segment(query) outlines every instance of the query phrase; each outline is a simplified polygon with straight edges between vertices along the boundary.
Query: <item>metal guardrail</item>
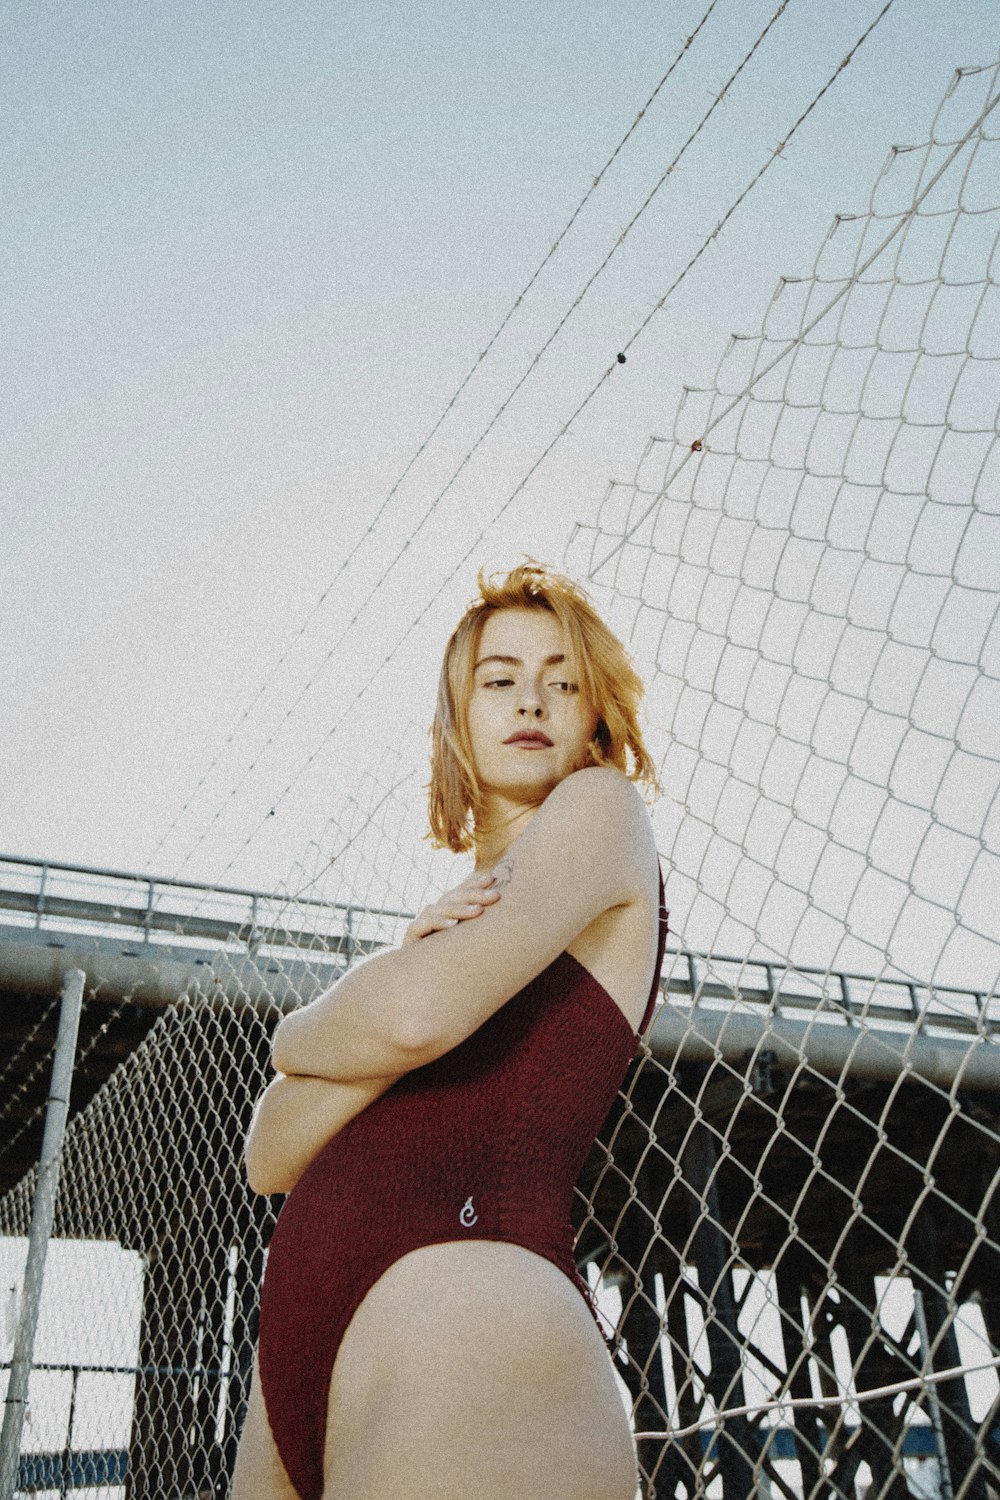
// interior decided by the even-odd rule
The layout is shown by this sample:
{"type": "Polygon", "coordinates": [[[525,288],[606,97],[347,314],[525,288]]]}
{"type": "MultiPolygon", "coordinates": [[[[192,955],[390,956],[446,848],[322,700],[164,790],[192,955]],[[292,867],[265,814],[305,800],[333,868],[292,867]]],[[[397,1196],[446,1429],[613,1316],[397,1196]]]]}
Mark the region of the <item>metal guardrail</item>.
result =
{"type": "MultiPolygon", "coordinates": [[[[367,919],[410,922],[413,912],[318,899],[304,894],[278,893],[91,866],[0,854],[0,914],[11,913],[16,925],[0,928],[0,944],[25,941],[30,933],[129,930],[146,949],[141,955],[126,950],[123,956],[151,958],[151,950],[168,940],[205,941],[253,955],[262,948],[352,957],[382,944],[360,937],[357,926],[367,919]],[[316,926],[303,926],[305,916],[316,926]]],[[[913,980],[692,950],[668,946],[663,991],[706,1012],[732,1007],[736,996],[741,1007],[794,1021],[815,1016],[826,1024],[893,1028],[963,1037],[1000,1037],[1000,997],[974,989],[921,984],[913,980]]]]}
{"type": "Polygon", "coordinates": [[[212,885],[171,877],[146,875],[122,870],[0,854],[0,910],[29,917],[35,929],[59,919],[105,927],[126,927],[148,939],[155,933],[214,940],[300,947],[320,947],[323,935],[320,914],[328,914],[331,927],[340,923],[339,939],[350,939],[355,920],[361,916],[411,921],[413,913],[388,908],[364,907],[293,893],[273,893],[240,886],[212,885]],[[308,913],[317,920],[317,927],[305,930],[287,923],[291,913],[308,913]]]}

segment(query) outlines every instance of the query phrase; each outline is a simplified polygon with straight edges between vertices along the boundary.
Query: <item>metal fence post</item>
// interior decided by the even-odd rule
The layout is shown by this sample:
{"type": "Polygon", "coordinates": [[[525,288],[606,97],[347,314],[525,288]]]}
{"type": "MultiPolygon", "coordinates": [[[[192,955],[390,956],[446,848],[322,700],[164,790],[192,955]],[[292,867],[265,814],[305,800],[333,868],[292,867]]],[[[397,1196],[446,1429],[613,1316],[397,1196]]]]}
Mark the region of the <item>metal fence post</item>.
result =
{"type": "MultiPolygon", "coordinates": [[[[942,1500],[954,1500],[954,1489],[950,1467],[939,1394],[936,1386],[930,1385],[927,1390],[929,1412],[937,1446],[937,1459],[942,1500]]],[[[922,1292],[919,1287],[913,1286],[914,1320],[918,1335],[922,1366],[929,1371],[933,1369],[933,1356],[922,1292]]]]}
{"type": "Polygon", "coordinates": [[[21,1301],[0,1438],[0,1500],[10,1500],[16,1487],[22,1433],[46,1255],[53,1222],[61,1150],[67,1114],[85,979],[83,971],[75,968],[65,974],[43,1140],[33,1204],[21,1301]]]}

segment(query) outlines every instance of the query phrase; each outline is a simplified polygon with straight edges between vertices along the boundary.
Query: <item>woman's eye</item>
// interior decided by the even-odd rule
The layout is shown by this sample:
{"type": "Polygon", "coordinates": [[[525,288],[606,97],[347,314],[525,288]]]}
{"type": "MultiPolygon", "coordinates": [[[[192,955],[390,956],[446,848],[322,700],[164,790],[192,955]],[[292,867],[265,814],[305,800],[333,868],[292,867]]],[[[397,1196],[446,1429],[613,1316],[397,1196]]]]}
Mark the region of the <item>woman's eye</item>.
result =
{"type": "Polygon", "coordinates": [[[485,680],[484,686],[488,688],[509,686],[512,682],[512,678],[506,678],[485,680]]]}
{"type": "Polygon", "coordinates": [[[576,692],[578,689],[575,683],[563,681],[559,681],[549,684],[566,693],[576,692]]]}

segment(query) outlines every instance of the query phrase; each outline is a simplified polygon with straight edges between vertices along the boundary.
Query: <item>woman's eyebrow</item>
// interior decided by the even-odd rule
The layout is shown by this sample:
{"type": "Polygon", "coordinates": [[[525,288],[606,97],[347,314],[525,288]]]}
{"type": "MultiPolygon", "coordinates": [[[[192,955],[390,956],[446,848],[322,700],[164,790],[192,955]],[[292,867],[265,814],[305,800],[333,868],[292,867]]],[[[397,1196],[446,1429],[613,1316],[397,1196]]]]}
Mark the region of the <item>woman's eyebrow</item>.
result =
{"type": "Polygon", "coordinates": [[[511,665],[520,665],[522,661],[518,658],[513,656],[499,655],[492,655],[481,659],[475,665],[475,670],[480,667],[489,663],[495,663],[511,665]]]}
{"type": "MultiPolygon", "coordinates": [[[[489,663],[497,663],[509,665],[523,665],[522,659],[515,656],[501,655],[492,655],[482,659],[475,664],[474,670],[489,663]]],[[[555,654],[546,658],[543,665],[547,667],[563,663],[566,659],[564,654],[555,654]]]]}

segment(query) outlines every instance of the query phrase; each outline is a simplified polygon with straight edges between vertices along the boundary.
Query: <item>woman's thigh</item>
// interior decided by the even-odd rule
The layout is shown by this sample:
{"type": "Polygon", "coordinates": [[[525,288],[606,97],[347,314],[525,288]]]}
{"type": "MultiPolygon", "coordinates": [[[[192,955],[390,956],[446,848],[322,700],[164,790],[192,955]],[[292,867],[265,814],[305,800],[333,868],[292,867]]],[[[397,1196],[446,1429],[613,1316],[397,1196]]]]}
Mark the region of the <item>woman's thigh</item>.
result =
{"type": "Polygon", "coordinates": [[[395,1500],[401,1493],[411,1500],[523,1500],[542,1496],[546,1500],[635,1500],[637,1472],[633,1448],[602,1423],[587,1426],[566,1421],[564,1413],[546,1411],[544,1392],[539,1392],[537,1407],[527,1420],[492,1411],[480,1424],[471,1419],[467,1404],[449,1420],[425,1425],[386,1409],[359,1434],[349,1463],[334,1464],[327,1474],[323,1500],[395,1500]]]}
{"type": "Polygon", "coordinates": [[[239,1442],[230,1500],[300,1500],[289,1479],[283,1465],[268,1422],[261,1386],[257,1360],[255,1356],[246,1414],[239,1442]]]}
{"type": "Polygon", "coordinates": [[[578,1291],[549,1262],[519,1247],[485,1242],[428,1246],[410,1254],[386,1273],[349,1328],[335,1365],[328,1411],[324,1500],[388,1500],[402,1490],[410,1500],[467,1500],[472,1493],[486,1500],[517,1500],[544,1495],[547,1500],[635,1500],[636,1470],[634,1442],[606,1348],[578,1291]]]}

